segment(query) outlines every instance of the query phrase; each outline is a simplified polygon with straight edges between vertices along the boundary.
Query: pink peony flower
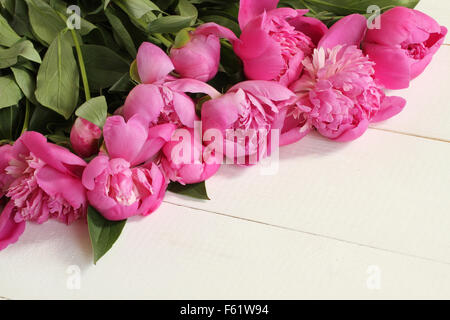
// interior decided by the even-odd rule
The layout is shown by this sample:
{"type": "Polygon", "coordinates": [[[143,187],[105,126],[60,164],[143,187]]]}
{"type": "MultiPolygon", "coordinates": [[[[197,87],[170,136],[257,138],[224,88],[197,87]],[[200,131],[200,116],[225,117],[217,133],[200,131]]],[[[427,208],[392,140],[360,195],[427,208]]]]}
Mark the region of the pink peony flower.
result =
{"type": "Polygon", "coordinates": [[[225,38],[233,42],[237,39],[232,31],[214,23],[207,23],[200,26],[194,31],[189,32],[187,42],[178,47],[173,47],[170,52],[170,57],[177,72],[184,78],[191,78],[206,82],[214,78],[218,71],[220,60],[220,38],[225,38]]]}
{"type": "Polygon", "coordinates": [[[81,157],[86,158],[98,153],[99,147],[99,141],[101,137],[102,133],[100,128],[94,124],[84,119],[79,117],[75,121],[70,133],[70,139],[71,145],[76,154],[81,157]]]}
{"type": "Polygon", "coordinates": [[[163,148],[163,154],[161,159],[161,163],[163,170],[168,178],[172,181],[178,182],[184,185],[196,183],[204,181],[208,179],[216,173],[220,167],[221,159],[213,154],[207,154],[200,138],[195,137],[194,130],[190,129],[178,129],[173,136],[176,137],[182,137],[183,141],[169,141],[163,148]]]}
{"type": "Polygon", "coordinates": [[[382,121],[391,117],[400,112],[406,103],[404,99],[397,97],[387,97],[373,79],[375,63],[369,60],[357,46],[363,37],[366,26],[366,19],[359,15],[352,15],[344,18],[334,25],[322,39],[312,56],[304,61],[305,70],[303,76],[290,87],[298,96],[297,104],[290,108],[281,139],[281,145],[294,142],[302,138],[311,126],[317,129],[322,135],[337,141],[348,141],[356,139],[366,131],[370,122],[382,121]]]}
{"type": "Polygon", "coordinates": [[[419,11],[403,7],[396,7],[387,11],[381,15],[381,29],[371,29],[367,31],[366,37],[363,45],[365,53],[376,63],[375,68],[375,78],[385,87],[389,89],[401,89],[409,87],[409,81],[421,74],[431,61],[433,56],[441,46],[447,33],[447,29],[439,24],[433,19],[427,15],[419,11]]]}
{"type": "Polygon", "coordinates": [[[202,119],[203,129],[205,132],[211,129],[215,129],[219,131],[223,137],[224,153],[228,158],[238,160],[238,163],[248,163],[248,161],[243,161],[248,155],[260,155],[266,152],[270,154],[270,140],[271,130],[281,129],[283,124],[286,110],[285,108],[296,95],[288,89],[278,83],[259,80],[253,80],[240,83],[231,88],[226,94],[219,98],[208,101],[203,104],[202,111],[202,119]]]}
{"type": "Polygon", "coordinates": [[[276,8],[279,0],[243,0],[240,2],[239,21],[242,32],[239,40],[234,43],[235,52],[243,60],[245,74],[249,79],[260,80],[274,80],[287,86],[298,78],[302,71],[302,62],[304,58],[310,55],[327,28],[322,22],[316,19],[302,16],[309,10],[296,10],[288,8],[276,8]]]}
{"type": "Polygon", "coordinates": [[[10,244],[16,242],[24,230],[26,221],[43,223],[52,218],[64,223],[69,224],[78,219],[85,217],[87,207],[85,190],[82,185],[80,177],[86,163],[66,149],[47,142],[45,137],[38,132],[25,132],[12,146],[1,146],[0,179],[1,195],[7,197],[8,201],[0,216],[0,249],[4,248],[10,244]]]}
{"type": "Polygon", "coordinates": [[[147,215],[157,209],[162,201],[166,188],[166,182],[159,168],[151,162],[152,158],[170,138],[176,127],[172,124],[165,124],[148,129],[137,115],[125,122],[122,116],[112,116],[107,119],[103,131],[107,154],[102,153],[89,163],[83,173],[82,181],[87,190],[87,196],[90,203],[95,208],[106,218],[110,220],[122,220],[134,215],[147,215]]]}
{"type": "Polygon", "coordinates": [[[168,74],[175,69],[169,57],[158,47],[150,43],[143,43],[139,49],[137,57],[137,65],[140,78],[143,83],[135,87],[129,94],[125,102],[123,113],[124,117],[128,120],[138,113],[146,125],[151,126],[168,123],[174,124],[178,127],[187,126],[185,127],[194,128],[194,122],[197,118],[195,111],[195,105],[193,101],[185,92],[202,93],[208,94],[212,97],[216,97],[220,95],[215,89],[203,82],[193,79],[176,79],[168,74]]]}

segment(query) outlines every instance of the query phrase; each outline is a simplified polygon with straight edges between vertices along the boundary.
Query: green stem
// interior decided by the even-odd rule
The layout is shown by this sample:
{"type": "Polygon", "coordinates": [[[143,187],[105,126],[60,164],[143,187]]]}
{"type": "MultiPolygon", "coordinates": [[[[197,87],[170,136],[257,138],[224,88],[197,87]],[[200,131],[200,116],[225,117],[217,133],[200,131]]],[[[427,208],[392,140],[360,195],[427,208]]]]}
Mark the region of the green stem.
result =
{"type": "Polygon", "coordinates": [[[160,41],[168,48],[169,48],[173,45],[172,41],[169,40],[162,35],[163,34],[158,33],[154,33],[153,36],[160,41]]]}
{"type": "Polygon", "coordinates": [[[25,117],[23,126],[21,134],[22,134],[28,130],[29,123],[30,117],[30,104],[28,99],[24,99],[26,100],[26,104],[25,117]]]}
{"type": "Polygon", "coordinates": [[[83,57],[81,50],[81,48],[78,40],[77,35],[74,29],[70,29],[71,32],[75,46],[78,58],[81,75],[85,94],[86,100],[86,101],[91,99],[91,96],[88,82],[86,70],[83,57]]]}

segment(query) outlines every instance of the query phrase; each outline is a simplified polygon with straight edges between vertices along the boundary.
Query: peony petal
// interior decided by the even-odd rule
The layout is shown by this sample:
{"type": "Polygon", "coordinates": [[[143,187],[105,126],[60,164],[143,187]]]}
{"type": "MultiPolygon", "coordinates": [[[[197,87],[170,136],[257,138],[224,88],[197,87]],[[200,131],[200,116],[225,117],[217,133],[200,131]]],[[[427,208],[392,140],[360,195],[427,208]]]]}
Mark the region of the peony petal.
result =
{"type": "Polygon", "coordinates": [[[259,80],[253,80],[251,81],[245,81],[237,84],[230,89],[229,88],[229,92],[235,92],[241,89],[250,93],[258,97],[263,97],[271,100],[278,101],[288,100],[289,99],[297,97],[293,92],[284,86],[275,82],[259,80]]]}
{"type": "Polygon", "coordinates": [[[203,131],[210,129],[215,129],[219,130],[224,134],[225,129],[229,128],[231,125],[235,123],[238,117],[237,107],[239,104],[238,96],[233,94],[225,94],[219,98],[205,102],[202,107],[201,115],[203,131]]]}
{"type": "Polygon", "coordinates": [[[99,155],[89,162],[83,173],[82,179],[82,183],[86,189],[90,190],[94,190],[95,186],[95,179],[103,172],[108,168],[109,161],[108,157],[103,155],[99,155]]]}
{"type": "Polygon", "coordinates": [[[403,42],[410,43],[421,43],[427,40],[430,33],[440,33],[440,25],[430,17],[421,12],[403,7],[396,7],[387,11],[380,16],[381,20],[380,21],[382,27],[379,29],[368,29],[365,41],[386,45],[391,45],[402,44],[403,42]]]}
{"type": "Polygon", "coordinates": [[[141,84],[132,89],[126,99],[123,112],[125,119],[127,120],[134,116],[134,115],[139,114],[146,125],[149,126],[154,121],[158,118],[164,105],[160,90],[157,86],[153,85],[149,85],[141,84]]]}
{"type": "Polygon", "coordinates": [[[134,160],[131,164],[134,166],[143,163],[145,163],[153,158],[171,138],[173,133],[176,129],[176,125],[169,123],[158,125],[149,128],[148,133],[148,138],[143,147],[141,152],[134,160]]]}
{"type": "Polygon", "coordinates": [[[402,111],[406,104],[406,100],[400,97],[395,96],[391,96],[389,97],[387,96],[383,99],[380,110],[370,119],[372,123],[386,120],[396,115],[402,111]]]}
{"type": "Polygon", "coordinates": [[[167,55],[162,49],[157,46],[153,44],[148,42],[144,42],[140,47],[137,54],[137,63],[138,71],[141,81],[146,84],[149,84],[163,80],[168,74],[174,70],[174,67],[170,59],[167,55]]]}
{"type": "Polygon", "coordinates": [[[194,93],[203,93],[209,95],[212,99],[219,97],[221,94],[215,89],[211,86],[201,81],[193,79],[181,79],[173,81],[167,82],[165,85],[174,91],[194,93]]]}
{"type": "Polygon", "coordinates": [[[145,216],[150,214],[156,210],[161,204],[165,194],[167,186],[168,185],[161,171],[156,164],[150,163],[145,167],[150,170],[151,182],[153,190],[153,194],[151,196],[144,199],[137,212],[137,214],[143,215],[145,216]]]}
{"type": "Polygon", "coordinates": [[[346,130],[345,132],[336,138],[332,139],[333,140],[339,142],[347,142],[352,141],[362,136],[367,129],[369,125],[369,121],[365,119],[359,122],[358,126],[355,127],[351,129],[346,130]]]}
{"type": "Polygon", "coordinates": [[[238,19],[240,27],[242,30],[252,19],[261,14],[265,11],[269,11],[274,9],[277,7],[279,0],[241,0],[240,5],[238,19]]]}
{"type": "Polygon", "coordinates": [[[197,28],[194,32],[194,34],[199,34],[208,36],[209,35],[214,35],[220,38],[224,38],[228,40],[232,43],[237,40],[237,38],[233,31],[227,28],[222,26],[215,23],[209,22],[211,23],[207,23],[203,24],[197,28]]]}
{"type": "Polygon", "coordinates": [[[305,17],[301,15],[298,16],[289,20],[289,24],[295,27],[296,30],[301,32],[310,37],[314,44],[317,45],[322,38],[328,31],[327,26],[321,21],[315,18],[309,17],[305,17]]]}
{"type": "Polygon", "coordinates": [[[372,60],[377,62],[374,68],[375,70],[375,79],[387,89],[403,89],[409,87],[410,79],[410,60],[402,49],[399,49],[375,44],[365,43],[364,46],[364,51],[372,60]]]}
{"type": "Polygon", "coordinates": [[[86,197],[85,190],[80,180],[66,174],[64,174],[49,166],[45,166],[37,171],[36,176],[37,182],[40,188],[41,188],[49,195],[56,198],[60,196],[65,200],[73,207],[77,209],[86,204],[86,197]]]}
{"type": "Polygon", "coordinates": [[[359,47],[363,39],[367,29],[367,19],[363,15],[357,14],[353,14],[343,18],[333,25],[328,31],[322,38],[319,42],[318,46],[327,49],[331,49],[339,45],[355,45],[359,47]]]}
{"type": "Polygon", "coordinates": [[[60,146],[54,144],[48,143],[46,138],[42,134],[31,131],[24,132],[19,139],[28,149],[32,153],[38,158],[42,160],[49,165],[63,173],[69,173],[73,175],[79,175],[86,165],[85,161],[68,150],[60,146]]]}
{"type": "Polygon", "coordinates": [[[19,238],[25,229],[25,220],[17,224],[14,220],[14,216],[13,212],[14,206],[14,201],[9,201],[8,203],[0,214],[0,250],[4,249],[11,244],[17,242],[19,238]]]}
{"type": "Polygon", "coordinates": [[[173,103],[174,109],[178,116],[182,124],[187,127],[192,128],[194,127],[194,123],[198,118],[195,112],[195,107],[194,103],[190,97],[183,93],[177,92],[173,92],[173,103]]]}
{"type": "Polygon", "coordinates": [[[116,158],[121,158],[129,162],[133,162],[134,160],[141,151],[143,146],[147,139],[148,135],[148,129],[142,122],[139,115],[135,115],[125,123],[124,117],[118,116],[113,116],[108,118],[104,126],[103,133],[106,146],[111,159],[116,158]]]}
{"type": "Polygon", "coordinates": [[[264,80],[271,80],[276,78],[282,71],[285,65],[285,62],[281,54],[281,48],[279,44],[267,34],[267,32],[262,29],[263,19],[261,16],[260,18],[253,20],[243,31],[239,41],[234,42],[234,48],[235,52],[243,61],[245,74],[249,79],[264,80]]]}

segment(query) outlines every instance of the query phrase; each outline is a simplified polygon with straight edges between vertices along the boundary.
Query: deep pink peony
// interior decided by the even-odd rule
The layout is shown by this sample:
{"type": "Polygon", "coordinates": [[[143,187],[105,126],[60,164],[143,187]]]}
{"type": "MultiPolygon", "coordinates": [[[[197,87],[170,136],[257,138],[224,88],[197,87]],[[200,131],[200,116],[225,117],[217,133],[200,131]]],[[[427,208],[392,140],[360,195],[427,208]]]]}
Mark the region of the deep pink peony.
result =
{"type": "Polygon", "coordinates": [[[266,153],[270,153],[270,140],[271,130],[280,130],[284,121],[286,111],[286,107],[295,96],[293,92],[278,83],[259,80],[253,80],[240,83],[231,88],[226,94],[219,98],[208,101],[203,104],[202,111],[202,119],[203,129],[205,133],[211,129],[215,129],[219,131],[223,137],[224,153],[230,159],[238,160],[238,163],[246,164],[249,162],[242,159],[250,155],[260,155],[266,153]]]}
{"type": "Polygon", "coordinates": [[[174,65],[176,71],[184,78],[190,78],[206,82],[214,78],[218,71],[220,60],[220,38],[225,38],[233,43],[237,38],[231,30],[214,23],[207,23],[200,26],[194,31],[189,32],[189,37],[188,42],[179,47],[173,47],[170,52],[170,57],[174,65]]]}
{"type": "Polygon", "coordinates": [[[297,141],[303,137],[311,127],[315,128],[324,136],[337,141],[348,141],[356,139],[366,131],[370,122],[382,121],[391,117],[400,112],[406,103],[404,99],[397,97],[387,97],[373,79],[375,63],[369,60],[358,47],[366,29],[366,20],[364,16],[358,15],[352,15],[344,18],[334,25],[322,39],[312,56],[304,61],[305,70],[303,76],[290,87],[298,96],[297,104],[289,109],[281,140],[282,145],[297,141]]]}
{"type": "Polygon", "coordinates": [[[98,153],[99,147],[99,141],[101,137],[102,133],[101,129],[94,124],[84,119],[79,117],[75,121],[70,133],[70,139],[71,145],[76,154],[81,157],[86,158],[98,153]]]}
{"type": "Polygon", "coordinates": [[[368,29],[363,46],[364,50],[375,63],[375,76],[383,86],[389,89],[400,89],[407,88],[411,80],[421,74],[431,61],[433,56],[441,46],[447,33],[447,28],[441,26],[433,19],[427,15],[419,11],[403,7],[397,7],[387,11],[381,15],[381,29],[368,29]]]}
{"type": "Polygon", "coordinates": [[[26,221],[43,223],[52,218],[64,223],[69,224],[78,219],[85,217],[86,213],[86,194],[81,182],[81,174],[86,165],[83,160],[64,148],[47,142],[45,137],[38,132],[26,132],[11,146],[1,146],[0,151],[0,195],[9,199],[0,216],[0,249],[4,248],[10,244],[16,242],[24,230],[26,221]]]}
{"type": "Polygon", "coordinates": [[[234,43],[235,52],[243,60],[245,74],[249,79],[260,80],[275,80],[287,86],[298,78],[302,71],[302,62],[304,58],[310,55],[320,39],[328,29],[320,20],[303,16],[309,10],[296,10],[288,8],[276,8],[279,0],[243,0],[240,2],[239,21],[242,32],[239,40],[234,43]]]}
{"type": "Polygon", "coordinates": [[[184,127],[194,128],[194,121],[198,119],[195,112],[195,105],[193,101],[185,92],[200,93],[204,93],[216,98],[220,93],[215,89],[203,82],[193,79],[177,79],[168,74],[175,69],[170,59],[162,49],[150,43],[145,42],[140,46],[137,57],[137,65],[140,78],[142,83],[134,88],[127,97],[122,113],[127,120],[138,113],[148,127],[160,124],[172,123],[179,127],[186,126],[184,127]]]}
{"type": "Polygon", "coordinates": [[[161,165],[168,179],[178,182],[184,185],[202,182],[208,179],[216,173],[220,167],[221,161],[220,157],[213,154],[209,154],[205,152],[205,148],[202,144],[201,137],[195,137],[194,130],[182,128],[177,130],[174,134],[172,140],[176,137],[181,137],[183,141],[169,141],[163,148],[163,153],[161,159],[161,165]]]}
{"type": "Polygon", "coordinates": [[[172,124],[165,124],[153,127],[149,129],[137,115],[126,122],[120,115],[107,118],[103,131],[107,153],[102,153],[91,161],[84,171],[82,181],[87,190],[87,194],[90,204],[94,207],[106,218],[110,220],[122,220],[134,215],[147,215],[157,209],[162,201],[167,185],[162,173],[156,165],[150,161],[153,157],[170,138],[176,127],[172,124]]]}

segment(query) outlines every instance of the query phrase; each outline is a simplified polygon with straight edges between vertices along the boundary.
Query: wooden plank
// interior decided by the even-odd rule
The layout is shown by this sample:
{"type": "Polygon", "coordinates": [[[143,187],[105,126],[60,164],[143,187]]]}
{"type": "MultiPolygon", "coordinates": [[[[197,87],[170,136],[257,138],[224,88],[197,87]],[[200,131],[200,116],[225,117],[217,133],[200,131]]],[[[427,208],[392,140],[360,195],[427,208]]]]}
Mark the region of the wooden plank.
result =
{"type": "Polygon", "coordinates": [[[164,203],[158,212],[146,218],[135,218],[127,225],[121,238],[109,254],[104,257],[96,266],[92,266],[87,229],[83,222],[69,228],[53,221],[42,226],[30,225],[20,242],[0,253],[0,296],[14,299],[29,298],[87,299],[98,298],[148,298],[221,299],[337,298],[450,298],[450,267],[446,265],[301,233],[184,208],[164,203]],[[79,291],[75,288],[73,279],[78,269],[80,273],[79,291]],[[72,286],[67,287],[68,280],[72,286]]]}
{"type": "Polygon", "coordinates": [[[392,91],[387,94],[392,95],[397,95],[403,97],[407,100],[407,104],[404,110],[396,116],[388,120],[378,124],[371,125],[371,127],[394,131],[408,134],[421,136],[450,141],[450,92],[449,88],[450,78],[450,46],[442,46],[435,56],[426,70],[417,78],[412,81],[410,88],[404,90],[392,91]]]}
{"type": "Polygon", "coordinates": [[[246,168],[224,165],[216,176],[206,183],[211,201],[197,201],[181,196],[168,193],[165,200],[169,202],[294,229],[361,244],[405,253],[450,263],[450,217],[449,213],[450,199],[448,192],[450,177],[449,163],[450,157],[450,145],[446,143],[370,129],[361,139],[347,144],[332,142],[313,133],[296,144],[281,148],[279,172],[272,176],[262,176],[258,167],[246,168]]]}

